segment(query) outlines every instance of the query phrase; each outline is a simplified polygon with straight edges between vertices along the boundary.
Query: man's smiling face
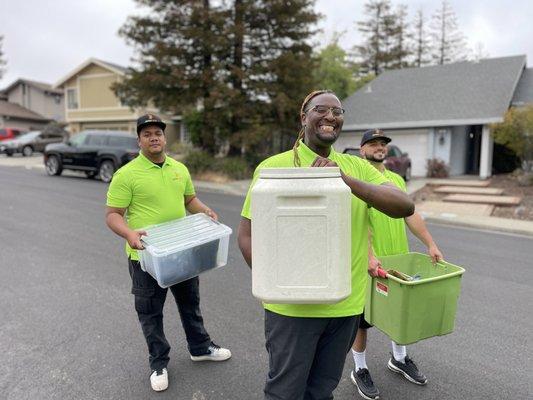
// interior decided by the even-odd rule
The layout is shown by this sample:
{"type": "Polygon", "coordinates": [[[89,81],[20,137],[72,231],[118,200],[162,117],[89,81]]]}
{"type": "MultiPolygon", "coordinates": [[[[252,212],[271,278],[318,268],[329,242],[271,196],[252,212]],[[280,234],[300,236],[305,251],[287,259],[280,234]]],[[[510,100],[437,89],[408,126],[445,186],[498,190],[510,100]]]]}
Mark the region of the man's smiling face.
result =
{"type": "Polygon", "coordinates": [[[342,112],[342,105],[338,98],[333,93],[324,93],[312,98],[301,117],[301,121],[305,128],[306,143],[312,148],[322,148],[331,146],[338,138],[343,125],[344,119],[342,112]]]}

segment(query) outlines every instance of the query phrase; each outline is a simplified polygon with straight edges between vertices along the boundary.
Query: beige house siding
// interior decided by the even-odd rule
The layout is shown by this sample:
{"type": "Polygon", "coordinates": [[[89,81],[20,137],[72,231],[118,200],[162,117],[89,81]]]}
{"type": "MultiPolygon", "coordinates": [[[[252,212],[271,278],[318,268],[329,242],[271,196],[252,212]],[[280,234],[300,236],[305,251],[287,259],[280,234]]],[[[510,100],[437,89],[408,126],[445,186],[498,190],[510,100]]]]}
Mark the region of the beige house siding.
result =
{"type": "MultiPolygon", "coordinates": [[[[78,108],[70,109],[65,104],[66,114],[66,119],[69,124],[69,130],[74,134],[84,130],[124,130],[136,135],[136,121],[139,116],[148,112],[159,114],[158,110],[150,106],[145,109],[132,110],[121,105],[119,100],[110,88],[112,84],[123,78],[122,74],[118,73],[115,69],[102,67],[99,61],[95,60],[85,67],[80,66],[81,70],[70,77],[67,75],[60,85],[65,91],[65,102],[67,102],[67,96],[66,89],[74,87],[77,91],[78,108]]],[[[167,123],[166,135],[168,145],[179,139],[179,129],[171,121],[170,116],[160,115],[167,123]]]]}
{"type": "Polygon", "coordinates": [[[78,90],[79,90],[80,106],[81,109],[86,108],[97,108],[120,107],[120,103],[119,100],[111,90],[111,85],[118,81],[118,77],[115,75],[107,75],[105,76],[97,76],[93,77],[89,76],[80,76],[78,90]]]}
{"type": "Polygon", "coordinates": [[[89,110],[80,109],[76,110],[68,110],[67,117],[69,121],[75,122],[87,120],[94,120],[109,121],[115,119],[137,119],[136,113],[132,112],[129,108],[125,107],[120,108],[113,108],[109,109],[103,108],[100,110],[93,108],[89,110]]]}

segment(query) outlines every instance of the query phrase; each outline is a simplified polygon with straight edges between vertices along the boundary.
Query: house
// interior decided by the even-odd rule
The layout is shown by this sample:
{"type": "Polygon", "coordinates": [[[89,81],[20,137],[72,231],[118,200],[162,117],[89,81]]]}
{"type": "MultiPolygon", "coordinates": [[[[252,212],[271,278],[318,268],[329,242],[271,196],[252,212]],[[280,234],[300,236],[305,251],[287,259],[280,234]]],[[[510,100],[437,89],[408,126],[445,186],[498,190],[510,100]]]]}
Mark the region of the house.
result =
{"type": "Polygon", "coordinates": [[[51,120],[18,104],[9,102],[4,100],[0,100],[0,128],[12,128],[24,131],[38,130],[42,128],[51,121],[51,120]]]}
{"type": "Polygon", "coordinates": [[[2,92],[6,100],[11,103],[17,104],[42,116],[50,120],[55,120],[60,122],[64,121],[64,110],[63,91],[54,88],[49,84],[26,79],[18,79],[3,90],[2,92]]]}
{"type": "Polygon", "coordinates": [[[111,89],[111,85],[125,77],[127,73],[127,68],[108,62],[97,59],[91,58],[80,65],[57,82],[55,87],[64,90],[65,96],[65,119],[68,124],[68,130],[72,133],[77,133],[83,130],[124,130],[136,135],[136,121],[138,117],[148,112],[160,115],[167,123],[166,136],[169,143],[177,139],[179,125],[170,116],[160,114],[158,110],[152,107],[135,109],[131,110],[128,106],[123,105],[111,89]]]}
{"type": "Polygon", "coordinates": [[[363,131],[374,128],[383,129],[403,151],[408,152],[412,160],[412,176],[426,176],[426,160],[438,158],[450,165],[450,175],[475,174],[485,179],[491,176],[494,143],[490,133],[490,124],[502,122],[508,107],[533,103],[533,69],[526,69],[526,56],[512,56],[425,67],[386,71],[342,102],[346,110],[343,133],[335,145],[336,150],[357,146],[363,131]]]}

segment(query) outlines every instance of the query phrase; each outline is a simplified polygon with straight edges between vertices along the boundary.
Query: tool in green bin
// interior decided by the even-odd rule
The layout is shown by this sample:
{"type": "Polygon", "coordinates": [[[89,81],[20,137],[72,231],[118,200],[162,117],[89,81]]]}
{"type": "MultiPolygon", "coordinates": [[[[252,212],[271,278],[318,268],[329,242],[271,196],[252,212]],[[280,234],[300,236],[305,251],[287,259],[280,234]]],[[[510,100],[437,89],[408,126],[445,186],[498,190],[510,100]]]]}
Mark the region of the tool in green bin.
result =
{"type": "Polygon", "coordinates": [[[385,278],[387,278],[387,274],[389,274],[398,278],[405,281],[416,281],[421,279],[421,274],[417,273],[413,276],[408,275],[397,270],[392,269],[386,270],[380,267],[378,267],[377,273],[378,277],[385,278]]]}

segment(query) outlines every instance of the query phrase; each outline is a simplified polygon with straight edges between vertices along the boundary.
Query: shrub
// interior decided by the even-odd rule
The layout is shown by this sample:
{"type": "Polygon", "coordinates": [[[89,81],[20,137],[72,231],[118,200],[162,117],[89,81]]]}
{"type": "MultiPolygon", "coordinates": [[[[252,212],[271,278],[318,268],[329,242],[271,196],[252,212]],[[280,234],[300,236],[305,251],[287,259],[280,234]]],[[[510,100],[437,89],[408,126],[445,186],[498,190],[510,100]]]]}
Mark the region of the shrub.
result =
{"type": "Polygon", "coordinates": [[[225,174],[233,179],[250,179],[251,175],[251,172],[245,159],[238,157],[231,157],[229,158],[221,158],[216,160],[217,170],[225,174]]]}
{"type": "Polygon", "coordinates": [[[427,177],[432,178],[447,178],[449,175],[449,168],[443,160],[439,159],[427,159],[427,177]]]}
{"type": "Polygon", "coordinates": [[[192,149],[192,148],[191,144],[182,142],[181,141],[177,141],[173,143],[172,143],[170,147],[170,152],[176,154],[188,154],[192,149]]]}
{"type": "Polygon", "coordinates": [[[216,170],[216,162],[215,158],[206,152],[198,150],[193,150],[188,152],[183,162],[187,167],[192,174],[204,172],[210,170],[216,170]]]}

